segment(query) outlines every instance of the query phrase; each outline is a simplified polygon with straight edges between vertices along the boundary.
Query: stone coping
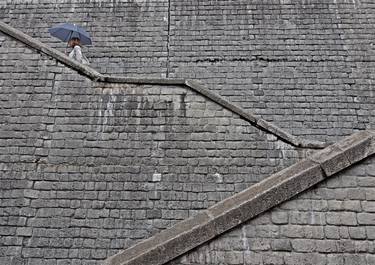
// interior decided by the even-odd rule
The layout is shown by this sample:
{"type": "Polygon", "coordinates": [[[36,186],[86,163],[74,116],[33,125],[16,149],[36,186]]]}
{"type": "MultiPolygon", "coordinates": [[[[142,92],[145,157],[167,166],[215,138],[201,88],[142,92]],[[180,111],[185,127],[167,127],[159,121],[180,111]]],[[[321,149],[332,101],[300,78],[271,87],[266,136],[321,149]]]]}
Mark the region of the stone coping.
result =
{"type": "Polygon", "coordinates": [[[289,167],[250,187],[220,202],[204,211],[169,228],[107,259],[102,265],[162,265],[206,242],[243,223],[308,189],[316,184],[371,155],[375,154],[375,130],[359,132],[336,143],[289,167]]]}
{"type": "Polygon", "coordinates": [[[101,74],[89,66],[81,64],[59,51],[16,29],[5,23],[0,21],[0,31],[36,50],[50,56],[65,65],[76,71],[80,74],[96,82],[116,83],[148,85],[174,85],[185,86],[194,91],[204,96],[210,100],[235,113],[245,120],[249,122],[254,126],[263,131],[271,134],[275,136],[280,140],[295,147],[311,149],[322,149],[328,145],[324,142],[302,139],[292,135],[271,123],[266,121],[254,114],[249,112],[234,104],[203,86],[192,80],[165,78],[156,79],[119,77],[101,74]]]}

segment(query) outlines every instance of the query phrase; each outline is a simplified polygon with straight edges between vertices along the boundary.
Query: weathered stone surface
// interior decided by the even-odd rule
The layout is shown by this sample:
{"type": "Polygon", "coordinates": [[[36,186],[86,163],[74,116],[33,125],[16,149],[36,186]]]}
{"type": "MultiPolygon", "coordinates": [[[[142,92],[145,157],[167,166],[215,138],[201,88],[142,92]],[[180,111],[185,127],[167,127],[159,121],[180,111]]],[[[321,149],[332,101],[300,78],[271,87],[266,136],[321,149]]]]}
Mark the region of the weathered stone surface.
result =
{"type": "Polygon", "coordinates": [[[297,147],[321,149],[327,145],[321,142],[305,140],[301,141],[276,126],[257,117],[253,114],[246,112],[241,108],[231,103],[217,94],[210,91],[206,88],[191,80],[177,79],[155,79],[119,77],[100,74],[89,66],[80,64],[70,58],[64,54],[55,49],[51,48],[37,40],[2,22],[0,22],[0,31],[33,48],[48,55],[94,81],[110,83],[114,83],[158,85],[185,85],[216,103],[233,112],[254,125],[268,133],[274,134],[278,138],[283,141],[297,147]]]}
{"type": "Polygon", "coordinates": [[[287,139],[288,142],[293,143],[293,144],[298,146],[299,144],[298,139],[285,131],[281,130],[276,126],[262,119],[258,119],[256,124],[263,128],[266,128],[267,130],[272,132],[276,134],[276,135],[280,135],[283,137],[281,138],[287,139]]]}
{"type": "Polygon", "coordinates": [[[1,31],[31,47],[48,55],[54,58],[60,62],[72,68],[82,74],[90,78],[90,79],[97,80],[101,79],[101,74],[96,71],[90,67],[80,64],[75,61],[71,59],[66,55],[62,53],[55,49],[53,49],[39,41],[35,39],[12,27],[10,27],[5,23],[0,21],[0,29],[1,31]]]}
{"type": "Polygon", "coordinates": [[[373,89],[370,80],[375,67],[373,47],[375,31],[369,18],[375,13],[375,9],[370,1],[350,1],[338,0],[332,3],[315,0],[303,3],[297,1],[283,2],[257,0],[252,2],[220,0],[213,3],[207,0],[185,2],[173,0],[123,1],[107,1],[89,0],[85,2],[76,0],[49,1],[45,0],[11,1],[3,0],[0,4],[2,20],[49,45],[64,51],[66,45],[50,37],[47,28],[74,17],[74,21],[89,30],[93,37],[94,45],[84,49],[95,69],[102,73],[138,77],[155,78],[166,77],[198,80],[230,101],[274,124],[293,135],[318,141],[331,143],[358,130],[368,129],[374,126],[374,102],[373,89]]]}
{"type": "MultiPolygon", "coordinates": [[[[295,197],[291,201],[282,203],[265,214],[255,218],[224,234],[167,264],[180,265],[191,265],[195,264],[214,265],[216,260],[220,260],[233,250],[233,245],[242,245],[242,254],[246,257],[245,264],[257,265],[280,264],[284,265],[307,264],[360,264],[371,265],[373,261],[372,255],[374,247],[373,240],[375,235],[373,227],[375,223],[374,213],[363,209],[348,207],[347,203],[358,201],[357,196],[349,191],[354,187],[336,186],[327,187],[327,182],[332,180],[327,179],[319,185],[295,197]],[[335,209],[319,208],[313,206],[323,201],[329,205],[334,204],[338,205],[335,209]],[[346,197],[339,200],[335,193],[346,192],[346,197]],[[275,232],[265,235],[264,230],[275,232]],[[272,264],[269,257],[278,257],[272,259],[272,264]],[[231,244],[225,244],[229,240],[231,244]],[[290,207],[291,203],[295,207],[290,207]]],[[[375,157],[371,156],[347,170],[341,171],[331,178],[341,183],[347,178],[359,180],[368,176],[365,169],[371,168],[375,161],[375,157]]],[[[362,192],[366,190],[374,192],[374,187],[362,187],[362,192]]],[[[361,204],[366,203],[366,198],[359,200],[361,204]]]]}
{"type": "Polygon", "coordinates": [[[333,145],[323,150],[318,152],[311,157],[311,160],[321,164],[326,176],[330,176],[340,171],[344,168],[348,167],[351,163],[348,159],[344,152],[335,145],[333,145]]]}
{"type": "Polygon", "coordinates": [[[375,134],[375,130],[370,130],[368,131],[364,131],[356,134],[351,137],[347,138],[346,141],[341,141],[338,145],[339,148],[345,151],[345,154],[351,163],[355,163],[375,153],[374,144],[375,134]]]}
{"type": "MultiPolygon", "coordinates": [[[[177,92],[181,87],[169,84],[178,96],[162,86],[124,86],[111,95],[112,85],[90,83],[47,57],[36,53],[0,34],[0,117],[1,123],[0,150],[1,189],[0,240],[0,253],[12,256],[0,258],[0,264],[93,264],[207,207],[257,182],[302,157],[304,153],[276,140],[274,136],[250,129],[216,105],[210,105],[198,95],[186,101],[185,90],[177,92]],[[162,218],[148,219],[148,210],[162,210],[162,218]],[[172,120],[176,112],[189,114],[187,119],[177,115],[178,122],[172,120]],[[152,181],[154,174],[160,174],[162,181],[152,181]],[[138,105],[146,112],[138,113],[138,105]],[[173,109],[168,101],[177,104],[173,109]]],[[[374,128],[374,98],[372,80],[374,70],[372,42],[375,35],[372,19],[375,8],[371,1],[306,1],[302,4],[297,1],[215,1],[149,1],[47,1],[42,0],[0,1],[0,19],[63,52],[65,44],[50,37],[47,30],[51,25],[71,19],[89,29],[94,38],[94,47],[84,48],[94,68],[103,73],[125,76],[113,78],[114,82],[131,81],[136,83],[145,78],[155,83],[164,77],[198,80],[230,102],[269,121],[293,135],[316,139],[312,146],[300,139],[301,146],[312,147],[326,141],[333,142],[354,131],[374,128]]],[[[289,218],[275,219],[275,223],[266,223],[273,219],[265,214],[256,219],[252,226],[230,231],[228,240],[237,246],[236,251],[223,242],[205,245],[207,252],[194,251],[184,264],[229,264],[233,263],[266,264],[374,264],[372,240],[375,236],[372,224],[356,226],[353,213],[373,214],[370,203],[375,200],[373,188],[374,165],[362,161],[360,167],[345,172],[344,176],[279,207],[289,218]],[[316,253],[310,254],[287,251],[272,252],[271,237],[281,237],[315,240],[316,253]],[[351,218],[346,225],[323,225],[330,214],[338,211],[351,218]]],[[[365,158],[355,152],[345,154],[351,162],[365,158]]],[[[369,215],[360,215],[361,222],[369,222],[369,215]]],[[[367,148],[364,142],[357,149],[367,148]]]]}
{"type": "Polygon", "coordinates": [[[321,164],[324,171],[327,176],[330,176],[355,163],[375,153],[375,151],[372,144],[374,140],[373,131],[363,131],[355,134],[327,148],[312,155],[310,159],[321,164]]]}
{"type": "Polygon", "coordinates": [[[4,40],[0,49],[0,56],[9,59],[0,61],[1,89],[1,132],[0,147],[3,153],[0,157],[1,205],[0,227],[7,244],[4,248],[6,255],[17,256],[27,253],[26,262],[39,264],[47,260],[51,262],[96,263],[197,213],[261,180],[276,171],[303,157],[304,153],[291,146],[284,144],[271,135],[262,133],[235,114],[194,92],[184,85],[129,84],[97,82],[90,81],[46,55],[37,53],[20,42],[0,33],[4,40]]]}
{"type": "MultiPolygon", "coordinates": [[[[220,202],[203,212],[207,216],[199,221],[199,214],[194,227],[187,226],[180,230],[177,225],[150,239],[158,243],[158,247],[142,248],[142,252],[133,258],[131,248],[107,260],[106,265],[146,264],[161,265],[182,254],[233,228],[304,191],[323,180],[327,177],[339,172],[359,160],[348,160],[345,154],[358,152],[357,157],[370,156],[375,150],[370,150],[372,138],[372,132],[365,132],[356,134],[312,155],[310,159],[303,160],[283,170],[239,193],[220,202]],[[176,235],[173,241],[168,238],[163,239],[163,233],[169,233],[176,235]],[[359,145],[363,147],[363,143],[367,143],[368,148],[357,149],[359,145]],[[343,163],[338,163],[345,159],[343,163]]],[[[375,214],[358,214],[358,223],[356,213],[327,213],[326,219],[313,215],[313,220],[304,220],[309,218],[292,218],[288,221],[303,224],[322,225],[326,223],[332,225],[355,226],[359,224],[369,224],[373,221],[375,214]]],[[[292,241],[292,251],[296,252],[309,253],[316,251],[316,243],[307,235],[306,239],[292,241]]],[[[319,232],[311,231],[311,237],[323,238],[319,232]]],[[[257,250],[268,251],[270,247],[255,249],[257,250]]],[[[187,221],[192,222],[194,217],[187,221]]],[[[142,242],[137,247],[141,248],[142,242]]],[[[302,234],[295,237],[303,237],[302,234]]]]}

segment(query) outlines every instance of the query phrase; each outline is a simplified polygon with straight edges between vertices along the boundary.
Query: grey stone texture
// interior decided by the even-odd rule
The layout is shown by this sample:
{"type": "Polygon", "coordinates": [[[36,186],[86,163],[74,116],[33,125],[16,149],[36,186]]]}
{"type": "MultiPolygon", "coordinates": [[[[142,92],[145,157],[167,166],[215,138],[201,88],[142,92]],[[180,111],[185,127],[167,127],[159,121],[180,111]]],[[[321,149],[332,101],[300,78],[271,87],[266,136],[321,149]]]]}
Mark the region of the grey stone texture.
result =
{"type": "MultiPolygon", "coordinates": [[[[25,265],[99,264],[104,259],[240,191],[304,157],[306,151],[292,147],[257,129],[234,114],[186,88],[175,85],[107,84],[90,81],[45,55],[41,55],[0,33],[0,264],[25,265]]],[[[374,64],[374,21],[375,7],[371,0],[242,1],[108,0],[26,0],[0,0],[0,19],[62,52],[66,46],[50,37],[46,29],[60,22],[69,21],[79,23],[92,33],[95,46],[83,49],[96,70],[106,75],[157,78],[193,78],[238,105],[281,127],[293,135],[331,142],[358,130],[375,128],[374,64]]],[[[353,168],[219,238],[174,262],[180,264],[321,264],[330,265],[375,264],[374,241],[374,157],[353,168]]]]}
{"type": "Polygon", "coordinates": [[[5,23],[0,21],[0,31],[18,41],[28,46],[33,48],[37,51],[43,53],[52,57],[58,61],[69,67],[78,71],[82,75],[87,77],[92,80],[96,81],[100,79],[105,79],[102,75],[87,65],[83,65],[72,59],[68,57],[68,55],[61,52],[56,49],[54,49],[19,30],[12,27],[5,23]]]}
{"type": "Polygon", "coordinates": [[[208,0],[180,1],[170,0],[104,1],[92,0],[86,1],[70,0],[56,1],[38,0],[18,1],[2,0],[0,6],[0,19],[63,51],[66,47],[49,36],[47,29],[52,25],[67,21],[79,23],[88,29],[93,35],[95,45],[86,51],[94,67],[103,74],[119,74],[137,77],[166,77],[189,78],[200,81],[230,100],[274,123],[294,135],[332,142],[357,130],[370,129],[374,124],[374,96],[371,82],[374,69],[374,50],[375,36],[374,21],[375,8],[372,1],[344,0],[331,1],[313,0],[302,1],[297,0],[285,1],[278,0],[234,1],[220,0],[213,2],[208,0]]]}
{"type": "MultiPolygon", "coordinates": [[[[249,220],[308,189],[334,174],[339,172],[359,161],[375,154],[375,130],[370,130],[355,134],[295,164],[236,194],[203,211],[197,215],[185,220],[126,250],[106,260],[102,265],[135,265],[139,264],[162,265],[204,243],[249,220]],[[354,160],[348,160],[349,154],[357,154],[354,160]],[[337,163],[338,158],[348,161],[348,163],[337,163]]],[[[340,224],[357,225],[355,214],[342,215],[342,214],[327,214],[327,224],[340,224]]],[[[363,214],[364,223],[371,224],[375,221],[372,215],[363,214]]],[[[358,238],[364,238],[357,230],[351,233],[358,238]]],[[[292,217],[292,223],[299,221],[301,217],[292,217]]],[[[358,207],[359,203],[351,203],[351,207],[358,207]]],[[[278,224],[283,223],[276,216],[275,220],[278,224]]]]}
{"type": "Polygon", "coordinates": [[[318,264],[327,265],[373,265],[375,260],[375,215],[374,211],[375,199],[375,172],[374,168],[375,158],[372,156],[359,164],[336,175],[313,188],[248,222],[177,259],[166,264],[173,265],[196,265],[237,264],[260,265],[314,265],[318,264]]]}
{"type": "Polygon", "coordinates": [[[0,261],[5,264],[94,264],[180,221],[257,182],[304,157],[306,151],[293,147],[254,127],[248,122],[185,86],[166,85],[114,84],[91,81],[46,55],[40,54],[7,36],[0,34],[2,41],[0,49],[0,92],[1,102],[0,175],[1,179],[0,216],[0,261]]]}
{"type": "Polygon", "coordinates": [[[84,76],[94,81],[109,83],[134,84],[151,85],[183,85],[223,107],[231,112],[240,116],[241,118],[267,133],[271,133],[272,134],[282,141],[297,147],[315,149],[321,149],[327,146],[327,143],[306,139],[299,138],[292,135],[271,123],[264,120],[250,112],[245,110],[237,105],[232,103],[221,96],[198,83],[192,80],[169,78],[131,78],[120,76],[104,75],[98,72],[89,66],[78,63],[58,50],[53,48],[22,32],[6,23],[0,21],[0,31],[18,41],[30,47],[34,48],[36,52],[39,52],[50,56],[66,66],[74,70],[79,74],[84,76]]]}

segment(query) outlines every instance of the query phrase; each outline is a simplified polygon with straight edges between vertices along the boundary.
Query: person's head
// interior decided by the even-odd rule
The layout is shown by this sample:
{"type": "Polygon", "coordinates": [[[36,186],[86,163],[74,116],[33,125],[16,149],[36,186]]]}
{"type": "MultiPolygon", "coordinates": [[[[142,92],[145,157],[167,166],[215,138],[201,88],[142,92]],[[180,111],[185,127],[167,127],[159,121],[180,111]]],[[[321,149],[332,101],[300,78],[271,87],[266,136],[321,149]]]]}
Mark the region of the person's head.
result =
{"type": "Polygon", "coordinates": [[[76,45],[80,45],[80,39],[78,38],[73,38],[71,39],[70,39],[68,43],[69,47],[74,48],[76,45]]]}

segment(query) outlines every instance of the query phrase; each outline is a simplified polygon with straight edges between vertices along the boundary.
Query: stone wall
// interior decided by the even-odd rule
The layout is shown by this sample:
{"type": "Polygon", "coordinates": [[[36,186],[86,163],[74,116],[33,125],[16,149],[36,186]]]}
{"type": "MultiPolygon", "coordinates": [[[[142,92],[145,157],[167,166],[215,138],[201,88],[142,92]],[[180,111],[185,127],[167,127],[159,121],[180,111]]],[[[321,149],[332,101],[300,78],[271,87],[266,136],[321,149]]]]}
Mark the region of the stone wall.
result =
{"type": "Polygon", "coordinates": [[[375,30],[373,26],[375,9],[372,1],[326,1],[318,0],[298,1],[222,1],[172,1],[171,16],[172,34],[170,40],[170,68],[171,76],[199,79],[232,101],[242,105],[296,135],[305,135],[317,139],[337,140],[338,136],[349,135],[355,130],[374,127],[374,88],[371,80],[375,70],[374,55],[375,30]]]}
{"type": "Polygon", "coordinates": [[[374,20],[375,8],[372,1],[326,1],[318,0],[296,1],[226,1],[157,1],[151,0],[83,1],[47,1],[43,0],[17,1],[3,0],[0,5],[0,18],[14,26],[62,50],[65,46],[50,37],[46,29],[58,23],[68,21],[79,23],[88,29],[93,35],[94,45],[87,50],[93,66],[103,73],[120,74],[135,76],[181,77],[199,80],[224,96],[294,134],[324,141],[337,141],[340,137],[352,134],[356,130],[368,129],[374,126],[374,91],[372,81],[374,70],[374,20]]]}
{"type": "Polygon", "coordinates": [[[168,2],[156,0],[138,1],[130,0],[102,1],[94,0],[84,1],[70,0],[58,1],[43,0],[15,1],[1,0],[0,5],[0,19],[49,45],[62,51],[66,51],[66,44],[50,36],[48,29],[60,23],[69,22],[79,24],[90,32],[93,38],[93,47],[83,48],[94,67],[102,73],[121,74],[143,76],[162,76],[166,74],[168,22],[168,2]]]}
{"type": "Polygon", "coordinates": [[[358,165],[344,171],[304,193],[235,229],[192,251],[188,254],[168,264],[173,265],[213,264],[282,265],[371,265],[375,263],[375,158],[373,157],[365,160],[358,165]]]}
{"type": "MultiPolygon", "coordinates": [[[[0,34],[0,206],[0,264],[94,264],[219,201],[257,182],[303,157],[305,151],[295,149],[258,130],[234,114],[183,86],[114,84],[91,82],[52,59],[0,34]]],[[[94,1],[0,0],[0,19],[62,51],[66,47],[49,36],[47,29],[55,24],[67,21],[79,23],[93,34],[94,46],[84,50],[97,70],[104,74],[143,77],[180,77],[198,80],[231,101],[244,107],[296,135],[321,140],[333,141],[356,130],[375,127],[375,96],[372,82],[374,75],[374,6],[371,1],[251,1],[168,1],[140,0],[94,1]]],[[[177,264],[362,264],[374,264],[373,157],[333,179],[173,262],[177,264]]]]}
{"type": "Polygon", "coordinates": [[[108,84],[89,81],[72,70],[4,35],[0,35],[1,112],[0,139],[1,212],[0,217],[0,263],[9,265],[10,261],[31,264],[93,264],[187,217],[257,182],[287,166],[304,156],[305,151],[296,149],[257,129],[228,110],[182,86],[108,84]]]}

